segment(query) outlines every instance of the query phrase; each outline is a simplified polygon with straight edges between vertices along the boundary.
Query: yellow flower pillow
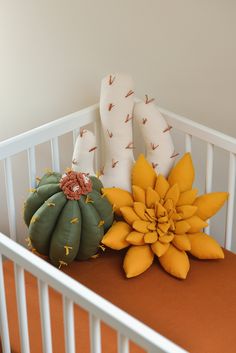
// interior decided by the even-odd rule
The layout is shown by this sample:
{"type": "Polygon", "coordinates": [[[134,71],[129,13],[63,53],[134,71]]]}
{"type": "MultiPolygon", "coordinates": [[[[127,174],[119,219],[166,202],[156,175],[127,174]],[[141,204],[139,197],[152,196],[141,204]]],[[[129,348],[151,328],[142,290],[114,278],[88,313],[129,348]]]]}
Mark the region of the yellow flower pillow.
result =
{"type": "Polygon", "coordinates": [[[116,213],[123,216],[123,221],[119,221],[113,224],[102,240],[103,244],[113,249],[118,250],[129,247],[124,259],[123,268],[128,278],[136,276],[147,270],[153,264],[155,254],[161,265],[167,272],[176,277],[182,279],[186,278],[190,265],[187,252],[200,259],[224,259],[224,254],[218,243],[210,236],[201,231],[208,225],[206,221],[220,209],[228,198],[228,192],[216,192],[197,196],[197,189],[193,189],[194,171],[191,155],[187,152],[171,170],[167,179],[161,175],[157,175],[150,164],[146,160],[142,154],[133,166],[131,178],[132,182],[132,194],[121,189],[113,188],[102,189],[103,194],[110,200],[116,213]]]}

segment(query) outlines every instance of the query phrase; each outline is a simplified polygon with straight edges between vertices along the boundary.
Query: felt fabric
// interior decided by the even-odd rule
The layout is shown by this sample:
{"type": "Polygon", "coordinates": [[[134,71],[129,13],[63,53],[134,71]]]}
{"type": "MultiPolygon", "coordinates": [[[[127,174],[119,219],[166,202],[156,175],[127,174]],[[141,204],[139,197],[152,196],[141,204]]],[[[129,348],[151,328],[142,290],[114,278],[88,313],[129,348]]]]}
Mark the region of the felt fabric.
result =
{"type": "MultiPolygon", "coordinates": [[[[95,292],[135,317],[192,353],[235,353],[236,349],[235,333],[236,321],[236,255],[225,250],[225,261],[200,261],[190,257],[191,271],[185,281],[179,281],[172,277],[167,275],[155,261],[152,267],[141,276],[127,280],[122,271],[123,251],[119,252],[107,250],[103,255],[95,260],[91,260],[80,262],[74,262],[67,268],[62,270],[95,292]]],[[[37,282],[31,275],[26,274],[26,288],[30,338],[30,345],[33,353],[42,353],[37,282]]],[[[20,353],[19,333],[16,312],[16,302],[12,262],[6,261],[4,265],[5,285],[9,319],[12,353],[20,353]]],[[[62,315],[62,297],[50,288],[51,319],[53,331],[53,347],[55,352],[64,353],[64,339],[62,315]]],[[[88,316],[86,312],[75,306],[75,332],[77,353],[89,353],[88,316]]],[[[116,333],[102,323],[102,343],[103,353],[117,353],[116,344],[116,333]]],[[[131,353],[143,353],[143,351],[132,345],[131,353]]]]}
{"type": "Polygon", "coordinates": [[[170,134],[171,126],[169,126],[164,118],[152,100],[148,100],[148,98],[146,95],[146,100],[134,104],[134,113],[133,111],[134,120],[138,125],[140,129],[145,144],[146,156],[147,160],[151,163],[153,167],[157,172],[167,176],[170,170],[173,165],[175,159],[175,155],[173,142],[170,134]]]}
{"type": "Polygon", "coordinates": [[[131,77],[127,74],[115,73],[105,77],[102,81],[101,85],[100,102],[100,107],[101,123],[103,131],[105,146],[105,162],[101,177],[102,182],[107,187],[111,187],[116,186],[129,191],[131,187],[130,182],[130,172],[134,160],[133,153],[133,148],[132,119],[134,100],[133,82],[131,77]]]}
{"type": "Polygon", "coordinates": [[[94,134],[90,131],[86,129],[80,129],[80,132],[76,140],[76,142],[74,148],[72,159],[72,170],[79,172],[88,173],[91,175],[95,175],[94,168],[93,169],[94,161],[94,155],[97,151],[96,138],[94,134]]]}

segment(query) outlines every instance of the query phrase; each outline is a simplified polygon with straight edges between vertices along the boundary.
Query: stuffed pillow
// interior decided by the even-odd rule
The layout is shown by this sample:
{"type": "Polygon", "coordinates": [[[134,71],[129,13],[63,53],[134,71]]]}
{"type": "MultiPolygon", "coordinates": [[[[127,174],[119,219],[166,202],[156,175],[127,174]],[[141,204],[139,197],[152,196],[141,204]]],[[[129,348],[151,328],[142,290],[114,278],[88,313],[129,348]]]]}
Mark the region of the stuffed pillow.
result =
{"type": "Polygon", "coordinates": [[[192,188],[194,177],[194,170],[191,155],[187,152],[171,170],[167,179],[161,173],[158,176],[142,154],[133,166],[131,178],[132,182],[132,193],[126,193],[127,204],[121,202],[123,190],[112,188],[101,190],[115,207],[115,212],[123,215],[123,220],[114,224],[103,238],[102,243],[110,248],[118,250],[128,247],[123,266],[127,277],[134,277],[144,272],[151,266],[156,255],[161,265],[167,272],[176,277],[182,279],[186,278],[190,265],[187,252],[200,259],[224,259],[224,253],[214,238],[202,232],[207,225],[206,221],[220,209],[228,198],[228,193],[224,192],[211,193],[197,197],[197,190],[192,188]]]}

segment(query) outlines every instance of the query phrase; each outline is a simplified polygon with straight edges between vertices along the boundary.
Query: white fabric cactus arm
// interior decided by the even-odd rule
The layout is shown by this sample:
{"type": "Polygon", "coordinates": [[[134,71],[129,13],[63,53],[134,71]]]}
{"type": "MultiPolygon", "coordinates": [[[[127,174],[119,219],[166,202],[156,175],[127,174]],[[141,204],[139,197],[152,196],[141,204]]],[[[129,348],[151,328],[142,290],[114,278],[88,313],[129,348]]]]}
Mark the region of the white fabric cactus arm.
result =
{"type": "Polygon", "coordinates": [[[146,100],[139,102],[134,105],[134,110],[133,112],[134,120],[139,126],[145,143],[146,151],[146,157],[149,162],[152,163],[153,167],[157,172],[166,176],[168,175],[171,168],[173,166],[174,160],[177,154],[175,154],[173,142],[170,133],[171,126],[169,126],[153,102],[153,99],[148,100],[148,96],[146,96],[146,100]]]}
{"type": "Polygon", "coordinates": [[[133,153],[133,148],[132,117],[134,101],[133,94],[133,83],[132,79],[129,75],[117,73],[117,74],[108,75],[102,80],[100,102],[100,109],[101,121],[105,144],[105,163],[101,180],[106,187],[111,187],[116,186],[127,190],[131,190],[130,179],[130,174],[132,165],[134,160],[133,153]]]}
{"type": "Polygon", "coordinates": [[[94,162],[94,154],[97,150],[96,141],[95,135],[90,131],[86,129],[80,129],[80,132],[78,136],[76,141],[72,158],[72,170],[81,172],[88,173],[91,175],[95,175],[93,166],[94,162]]]}

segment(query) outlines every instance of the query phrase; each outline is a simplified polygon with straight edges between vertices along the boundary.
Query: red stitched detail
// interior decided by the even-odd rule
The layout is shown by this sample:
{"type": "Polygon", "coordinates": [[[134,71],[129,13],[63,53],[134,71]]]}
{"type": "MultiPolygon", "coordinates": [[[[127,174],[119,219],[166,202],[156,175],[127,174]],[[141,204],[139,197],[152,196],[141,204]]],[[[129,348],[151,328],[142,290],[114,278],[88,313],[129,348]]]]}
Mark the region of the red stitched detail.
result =
{"type": "Polygon", "coordinates": [[[145,104],[148,104],[154,101],[156,99],[154,98],[149,99],[147,94],[146,96],[145,94],[145,104]]]}
{"type": "Polygon", "coordinates": [[[135,91],[131,90],[125,95],[125,98],[127,98],[133,94],[135,93],[133,92],[135,91]]]}

